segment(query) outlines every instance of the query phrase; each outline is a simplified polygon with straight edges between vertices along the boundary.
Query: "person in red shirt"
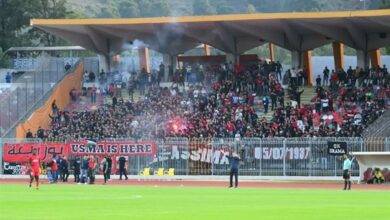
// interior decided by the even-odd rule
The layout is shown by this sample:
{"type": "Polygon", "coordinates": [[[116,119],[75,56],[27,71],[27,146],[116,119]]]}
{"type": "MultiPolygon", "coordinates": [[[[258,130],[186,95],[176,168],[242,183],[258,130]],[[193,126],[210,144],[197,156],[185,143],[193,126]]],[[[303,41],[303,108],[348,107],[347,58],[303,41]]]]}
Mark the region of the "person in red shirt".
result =
{"type": "Polygon", "coordinates": [[[95,171],[96,165],[95,158],[92,156],[91,155],[89,160],[88,167],[88,175],[90,182],[89,180],[89,184],[94,184],[95,180],[95,171]]]}
{"type": "Polygon", "coordinates": [[[50,170],[52,177],[52,181],[49,183],[56,183],[58,179],[58,175],[57,172],[58,166],[56,156],[57,155],[53,154],[53,157],[49,164],[51,169],[50,170]]]}
{"type": "Polygon", "coordinates": [[[29,186],[31,189],[32,183],[35,177],[36,186],[36,189],[39,189],[39,179],[40,163],[40,159],[38,155],[37,154],[37,150],[33,148],[32,155],[29,159],[30,180],[29,186]]]}

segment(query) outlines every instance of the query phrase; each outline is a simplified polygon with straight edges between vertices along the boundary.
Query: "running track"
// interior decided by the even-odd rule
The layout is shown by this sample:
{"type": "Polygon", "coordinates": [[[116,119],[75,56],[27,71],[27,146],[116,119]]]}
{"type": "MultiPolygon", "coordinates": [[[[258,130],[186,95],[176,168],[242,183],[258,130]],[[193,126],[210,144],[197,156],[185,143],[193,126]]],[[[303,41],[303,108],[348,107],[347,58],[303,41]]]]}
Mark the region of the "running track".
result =
{"type": "MultiPolygon", "coordinates": [[[[298,189],[324,189],[341,190],[343,187],[343,182],[336,183],[334,182],[288,182],[266,181],[243,181],[239,183],[239,188],[275,188],[298,189]]],[[[120,180],[114,179],[108,182],[107,186],[114,185],[143,186],[154,186],[187,187],[228,187],[228,181],[209,181],[205,180],[193,181],[181,180],[183,181],[173,180],[172,181],[166,180],[162,181],[150,180],[143,180],[139,181],[135,180],[120,180]]],[[[352,189],[355,190],[386,190],[390,191],[390,184],[376,184],[372,185],[362,184],[353,184],[352,189]]],[[[0,179],[0,184],[28,184],[29,180],[27,179],[0,179]]],[[[71,178],[70,182],[62,183],[63,182],[56,183],[61,185],[64,184],[75,184],[71,178]]],[[[100,185],[103,183],[103,180],[97,179],[95,184],[100,185]]],[[[43,184],[47,184],[47,180],[42,180],[43,184]]]]}

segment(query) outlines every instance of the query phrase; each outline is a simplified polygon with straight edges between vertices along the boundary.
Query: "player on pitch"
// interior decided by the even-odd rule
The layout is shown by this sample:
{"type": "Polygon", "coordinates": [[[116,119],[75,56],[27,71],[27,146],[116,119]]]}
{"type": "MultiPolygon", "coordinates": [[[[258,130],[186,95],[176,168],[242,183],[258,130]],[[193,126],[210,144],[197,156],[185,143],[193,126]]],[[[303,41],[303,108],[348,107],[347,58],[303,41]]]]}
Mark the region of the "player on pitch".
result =
{"type": "Polygon", "coordinates": [[[36,189],[39,189],[39,180],[40,164],[40,160],[38,155],[37,154],[37,150],[33,148],[32,155],[29,159],[29,165],[28,163],[29,168],[30,180],[29,186],[31,189],[32,183],[35,177],[36,186],[36,189]]]}
{"type": "Polygon", "coordinates": [[[351,188],[351,184],[350,175],[351,167],[353,159],[351,161],[346,153],[345,155],[344,153],[343,157],[344,161],[343,162],[343,172],[344,186],[344,190],[347,190],[347,186],[348,186],[348,190],[352,189],[351,188]]]}

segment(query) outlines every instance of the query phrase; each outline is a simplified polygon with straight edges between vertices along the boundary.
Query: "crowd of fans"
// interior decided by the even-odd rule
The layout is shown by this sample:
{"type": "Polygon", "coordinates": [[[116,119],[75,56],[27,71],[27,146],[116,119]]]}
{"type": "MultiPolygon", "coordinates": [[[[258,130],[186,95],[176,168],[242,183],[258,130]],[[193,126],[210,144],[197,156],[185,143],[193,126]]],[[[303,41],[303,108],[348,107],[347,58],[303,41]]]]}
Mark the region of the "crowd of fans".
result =
{"type": "MultiPolygon", "coordinates": [[[[228,63],[213,65],[195,65],[190,68],[183,68],[174,72],[170,67],[168,76],[173,83],[171,87],[161,87],[160,82],[166,68],[161,64],[160,69],[149,74],[145,70],[130,74],[122,80],[120,74],[100,72],[97,77],[101,86],[99,94],[104,94],[112,97],[112,103],[100,105],[96,110],[80,111],[61,111],[53,107],[52,122],[50,129],[41,132],[40,137],[51,139],[59,138],[74,139],[84,139],[89,138],[98,140],[110,138],[132,138],[200,137],[206,138],[217,137],[327,137],[332,136],[359,137],[364,129],[386,110],[390,94],[389,77],[386,67],[367,70],[349,68],[346,72],[342,70],[335,72],[325,68],[322,79],[316,79],[316,95],[310,104],[301,105],[301,96],[304,90],[299,88],[308,83],[306,71],[300,68],[287,70],[282,77],[283,66],[278,62],[263,62],[247,65],[235,65],[228,63]],[[121,99],[122,88],[126,88],[131,99],[121,99]],[[137,88],[141,95],[139,101],[133,101],[133,94],[137,88]],[[269,111],[269,106],[273,111],[272,119],[268,120],[264,117],[269,111]],[[256,100],[261,100],[259,104],[256,100]]],[[[96,91],[89,91],[83,95],[91,96],[91,102],[95,101],[96,91]]],[[[95,74],[85,73],[86,78],[95,82],[95,74]]],[[[80,93],[74,92],[70,95],[80,93]]]]}

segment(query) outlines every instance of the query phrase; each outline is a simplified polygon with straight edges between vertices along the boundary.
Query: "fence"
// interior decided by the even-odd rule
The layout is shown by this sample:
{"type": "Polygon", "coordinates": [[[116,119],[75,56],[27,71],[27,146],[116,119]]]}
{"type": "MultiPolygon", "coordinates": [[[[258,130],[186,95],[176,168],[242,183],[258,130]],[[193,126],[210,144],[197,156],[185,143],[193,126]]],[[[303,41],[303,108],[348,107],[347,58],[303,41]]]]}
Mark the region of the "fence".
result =
{"type": "MultiPolygon", "coordinates": [[[[37,65],[34,70],[26,72],[21,75],[10,84],[1,84],[0,87],[0,136],[2,137],[8,133],[19,121],[27,112],[31,111],[31,107],[33,106],[50,92],[54,87],[67,73],[64,68],[65,64],[69,61],[71,64],[76,65],[75,59],[70,62],[67,58],[53,58],[49,59],[42,59],[40,62],[36,61],[37,65]]],[[[98,73],[99,65],[97,58],[85,58],[83,61],[86,69],[95,71],[95,73],[98,73]]]]}
{"type": "Polygon", "coordinates": [[[25,113],[42,97],[60,80],[61,80],[66,73],[64,69],[66,62],[63,58],[53,58],[49,59],[43,59],[36,63],[35,68],[30,71],[24,73],[13,80],[13,83],[9,84],[2,84],[0,90],[1,90],[0,97],[0,107],[1,111],[0,116],[0,136],[3,136],[5,132],[12,128],[25,113]]]}
{"type": "MultiPolygon", "coordinates": [[[[175,175],[227,175],[229,170],[229,161],[226,156],[230,155],[233,150],[237,152],[241,155],[240,175],[251,176],[342,176],[342,161],[340,157],[329,155],[327,151],[329,141],[339,141],[346,142],[348,152],[365,151],[369,150],[366,146],[367,140],[360,138],[275,138],[271,139],[249,138],[238,140],[225,138],[203,139],[171,138],[163,140],[152,140],[157,145],[154,153],[150,155],[131,155],[127,156],[129,174],[136,175],[145,168],[151,168],[152,172],[160,168],[168,169],[175,168],[175,175]]],[[[101,142],[109,145],[122,144],[119,148],[124,144],[135,146],[143,140],[127,139],[114,139],[101,142]]],[[[23,143],[27,140],[0,139],[2,148],[1,155],[3,159],[4,151],[4,144],[23,143]]],[[[113,172],[115,173],[117,169],[117,161],[122,153],[117,153],[113,159],[113,172]]],[[[359,171],[358,164],[354,162],[352,168],[352,175],[359,176],[359,171]]],[[[389,151],[390,139],[383,139],[382,145],[386,145],[386,149],[382,148],[382,151],[389,151]]],[[[88,154],[100,155],[104,155],[108,152],[91,152],[88,154]]],[[[77,155],[69,155],[70,160],[74,159],[77,155]]],[[[36,143],[46,144],[38,140],[32,140],[36,143]]],[[[3,166],[7,163],[2,161],[3,166]]]]}
{"type": "Polygon", "coordinates": [[[16,128],[16,137],[21,138],[25,137],[28,130],[35,133],[38,129],[39,125],[45,128],[50,124],[51,120],[49,116],[52,111],[52,104],[55,100],[59,109],[63,109],[67,106],[70,101],[70,96],[68,95],[73,88],[81,89],[82,78],[84,69],[82,63],[73,67],[68,73],[55,87],[50,96],[42,106],[35,110],[29,118],[25,121],[19,124],[16,128]]]}
{"type": "Polygon", "coordinates": [[[362,135],[364,137],[386,137],[390,136],[390,109],[387,109],[385,113],[383,114],[376,120],[366,128],[362,135]]]}

